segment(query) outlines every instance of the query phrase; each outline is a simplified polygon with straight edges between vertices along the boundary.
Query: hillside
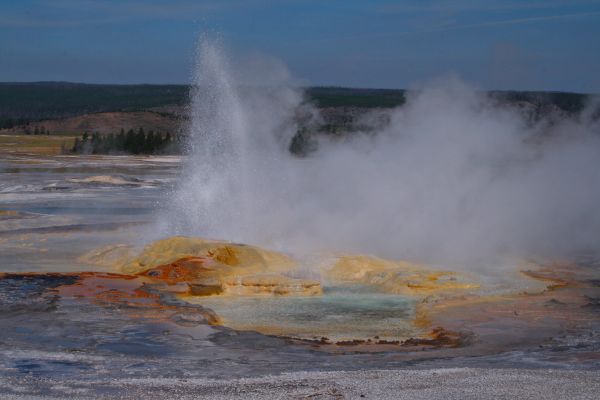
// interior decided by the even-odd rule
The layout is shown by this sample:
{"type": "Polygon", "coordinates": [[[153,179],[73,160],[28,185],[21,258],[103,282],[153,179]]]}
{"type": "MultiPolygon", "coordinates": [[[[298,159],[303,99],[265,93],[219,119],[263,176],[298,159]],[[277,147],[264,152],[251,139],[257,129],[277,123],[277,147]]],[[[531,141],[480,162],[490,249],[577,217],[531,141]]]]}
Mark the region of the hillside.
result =
{"type": "MultiPolygon", "coordinates": [[[[182,106],[188,102],[189,85],[103,85],[60,82],[35,82],[33,83],[0,83],[0,129],[35,121],[68,118],[93,113],[155,111],[164,114],[181,113],[182,106]]],[[[393,89],[365,89],[330,87],[311,87],[306,89],[307,100],[320,108],[336,108],[345,107],[366,109],[395,107],[404,104],[406,91],[393,89]]],[[[542,112],[549,109],[557,109],[570,113],[576,113],[582,109],[588,97],[586,94],[554,92],[491,91],[490,95],[502,102],[526,104],[537,112],[542,112]]]]}
{"type": "MultiPolygon", "coordinates": [[[[188,101],[189,85],[98,85],[56,82],[39,82],[35,83],[0,83],[0,133],[11,136],[23,134],[69,136],[67,147],[71,146],[74,137],[97,133],[104,136],[128,130],[150,132],[159,135],[180,134],[187,118],[185,105],[188,101]]],[[[332,87],[306,87],[306,100],[319,108],[321,117],[318,126],[301,126],[290,144],[290,150],[297,155],[305,154],[315,147],[314,135],[344,136],[357,132],[377,131],[387,124],[389,116],[384,109],[400,106],[406,101],[406,90],[384,89],[363,89],[332,87]]],[[[519,108],[534,122],[548,115],[562,116],[575,115],[583,109],[588,100],[588,95],[575,93],[545,92],[492,91],[487,94],[498,103],[519,108]]],[[[111,151],[123,151],[125,147],[116,149],[104,143],[100,146],[101,138],[96,140],[96,147],[111,151]]],[[[39,140],[29,139],[27,147],[37,146],[39,140]]],[[[140,138],[140,147],[149,151],[155,147],[146,144],[142,146],[140,138]]],[[[143,139],[154,144],[155,138],[143,139]]],[[[59,142],[49,141],[54,147],[59,142]]]]}
{"type": "Polygon", "coordinates": [[[6,133],[32,133],[37,130],[51,134],[66,134],[71,133],[80,134],[84,132],[97,132],[101,134],[117,133],[122,129],[126,131],[130,129],[137,129],[141,128],[147,131],[152,131],[164,133],[170,132],[174,133],[178,131],[180,122],[173,114],[160,113],[149,111],[135,111],[133,112],[108,112],[87,114],[61,119],[44,120],[30,123],[29,125],[21,125],[5,130],[6,133]]]}
{"type": "Polygon", "coordinates": [[[22,122],[66,118],[91,113],[125,111],[141,111],[154,107],[172,104],[184,104],[187,99],[188,87],[184,85],[102,85],[56,82],[39,82],[37,83],[0,83],[0,128],[7,128],[22,122]]]}

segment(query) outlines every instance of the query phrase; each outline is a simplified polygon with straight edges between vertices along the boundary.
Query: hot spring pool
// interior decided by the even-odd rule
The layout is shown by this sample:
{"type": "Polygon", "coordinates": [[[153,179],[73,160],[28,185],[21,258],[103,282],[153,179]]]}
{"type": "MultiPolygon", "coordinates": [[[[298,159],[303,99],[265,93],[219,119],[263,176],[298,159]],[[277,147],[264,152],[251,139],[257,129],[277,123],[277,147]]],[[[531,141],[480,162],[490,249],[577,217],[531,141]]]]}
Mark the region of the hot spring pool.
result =
{"type": "Polygon", "coordinates": [[[186,300],[211,308],[222,318],[224,325],[237,330],[247,330],[302,339],[318,340],[324,337],[332,341],[355,340],[400,340],[408,338],[418,333],[412,323],[414,316],[414,300],[402,296],[376,293],[339,288],[326,287],[322,296],[307,297],[225,296],[200,297],[186,300]]]}

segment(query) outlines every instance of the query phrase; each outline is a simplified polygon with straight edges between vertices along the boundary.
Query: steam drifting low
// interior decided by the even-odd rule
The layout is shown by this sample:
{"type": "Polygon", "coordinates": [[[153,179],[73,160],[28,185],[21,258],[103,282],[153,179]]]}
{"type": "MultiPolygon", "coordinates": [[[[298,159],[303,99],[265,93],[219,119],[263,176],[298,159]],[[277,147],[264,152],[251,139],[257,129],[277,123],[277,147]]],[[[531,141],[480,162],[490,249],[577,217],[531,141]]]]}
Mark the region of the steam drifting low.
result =
{"type": "Polygon", "coordinates": [[[533,123],[522,110],[502,105],[454,77],[434,81],[410,93],[404,106],[389,111],[390,124],[376,133],[354,134],[342,140],[319,139],[318,150],[304,158],[295,157],[287,150],[301,120],[319,120],[318,111],[303,101],[303,94],[283,65],[275,60],[253,56],[244,62],[231,62],[217,43],[202,39],[198,53],[198,62],[191,102],[190,147],[191,154],[178,187],[171,196],[162,234],[188,234],[254,244],[301,254],[336,251],[368,253],[383,257],[411,259],[425,262],[475,266],[489,265],[503,257],[566,257],[600,250],[600,124],[594,112],[598,104],[591,104],[577,117],[559,118],[551,114],[533,123]]]}

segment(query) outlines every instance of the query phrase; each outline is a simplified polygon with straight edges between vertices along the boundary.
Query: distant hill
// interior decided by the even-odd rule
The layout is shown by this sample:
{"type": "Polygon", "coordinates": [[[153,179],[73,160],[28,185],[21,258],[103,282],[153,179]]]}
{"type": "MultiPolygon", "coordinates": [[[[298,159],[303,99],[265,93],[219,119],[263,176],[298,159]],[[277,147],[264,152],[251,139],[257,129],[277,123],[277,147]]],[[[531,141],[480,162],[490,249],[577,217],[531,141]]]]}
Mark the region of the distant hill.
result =
{"type": "MultiPolygon", "coordinates": [[[[78,147],[79,151],[87,152],[91,146],[84,139],[91,136],[92,152],[115,152],[130,151],[124,146],[116,146],[119,131],[145,131],[144,144],[139,140],[143,153],[151,153],[156,150],[176,152],[182,150],[176,145],[184,134],[187,118],[186,109],[190,87],[186,85],[101,85],[60,82],[39,82],[35,83],[0,83],[0,132],[12,141],[18,136],[30,137],[28,151],[45,136],[55,152],[78,147]],[[173,144],[168,146],[154,146],[157,137],[173,144]],[[76,135],[81,146],[72,145],[76,135]]],[[[385,109],[404,105],[408,91],[397,89],[364,89],[333,87],[305,87],[306,100],[320,108],[320,121],[315,124],[299,122],[298,131],[290,143],[290,152],[302,156],[316,149],[316,135],[325,135],[335,138],[350,135],[357,132],[377,132],[389,123],[389,114],[385,109]]],[[[519,108],[533,123],[546,116],[561,117],[578,114],[588,102],[588,95],[575,93],[545,92],[492,91],[487,94],[499,104],[519,108]]]]}
{"type": "Polygon", "coordinates": [[[577,113],[583,110],[590,95],[577,93],[563,92],[552,92],[516,91],[489,91],[490,96],[502,102],[510,104],[528,104],[538,110],[551,109],[555,109],[567,113],[577,113]]]}
{"type": "Polygon", "coordinates": [[[404,104],[406,91],[401,89],[362,89],[334,87],[312,87],[306,89],[307,96],[320,108],[333,107],[386,108],[395,107],[404,104]]]}
{"type": "Polygon", "coordinates": [[[28,125],[20,125],[4,131],[8,133],[34,133],[37,127],[38,131],[50,134],[80,134],[86,132],[96,132],[102,134],[117,133],[122,129],[126,131],[130,129],[138,130],[140,127],[146,131],[153,131],[163,133],[178,133],[181,121],[172,114],[159,113],[150,111],[132,111],[130,112],[104,112],[92,113],[59,119],[51,119],[32,122],[28,125]]]}
{"type": "Polygon", "coordinates": [[[36,83],[0,83],[0,120],[6,121],[10,119],[32,121],[72,117],[89,113],[125,111],[140,111],[154,107],[175,104],[180,105],[186,103],[188,92],[188,86],[184,85],[102,85],[59,82],[38,82],[36,83]]]}
{"type": "MultiPolygon", "coordinates": [[[[109,85],[60,82],[34,82],[32,83],[0,83],[0,129],[13,127],[36,121],[70,118],[93,113],[133,112],[150,111],[157,112],[168,119],[181,112],[188,99],[189,85],[109,85]]],[[[306,89],[307,99],[321,108],[356,108],[361,109],[394,107],[404,104],[406,91],[398,89],[364,89],[333,87],[311,87],[306,89]]],[[[555,92],[536,92],[494,91],[489,94],[501,102],[525,105],[536,113],[543,113],[549,110],[557,110],[569,113],[576,113],[583,108],[588,96],[584,94],[555,92]]]]}

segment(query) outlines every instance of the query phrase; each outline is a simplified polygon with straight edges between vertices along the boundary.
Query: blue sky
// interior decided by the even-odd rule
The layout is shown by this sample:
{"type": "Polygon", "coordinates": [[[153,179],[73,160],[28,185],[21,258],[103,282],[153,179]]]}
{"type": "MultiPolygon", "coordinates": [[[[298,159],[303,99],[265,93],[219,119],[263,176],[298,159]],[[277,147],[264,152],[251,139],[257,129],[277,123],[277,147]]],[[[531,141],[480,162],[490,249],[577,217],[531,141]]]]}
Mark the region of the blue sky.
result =
{"type": "Polygon", "coordinates": [[[100,83],[185,83],[189,81],[197,38],[201,32],[218,33],[235,52],[254,51],[280,58],[298,78],[313,85],[406,88],[445,74],[457,74],[467,81],[486,89],[519,89],[600,92],[600,0],[542,1],[489,0],[420,1],[254,0],[198,0],[147,1],[137,0],[0,0],[0,81],[24,81],[57,80],[100,83]]]}

